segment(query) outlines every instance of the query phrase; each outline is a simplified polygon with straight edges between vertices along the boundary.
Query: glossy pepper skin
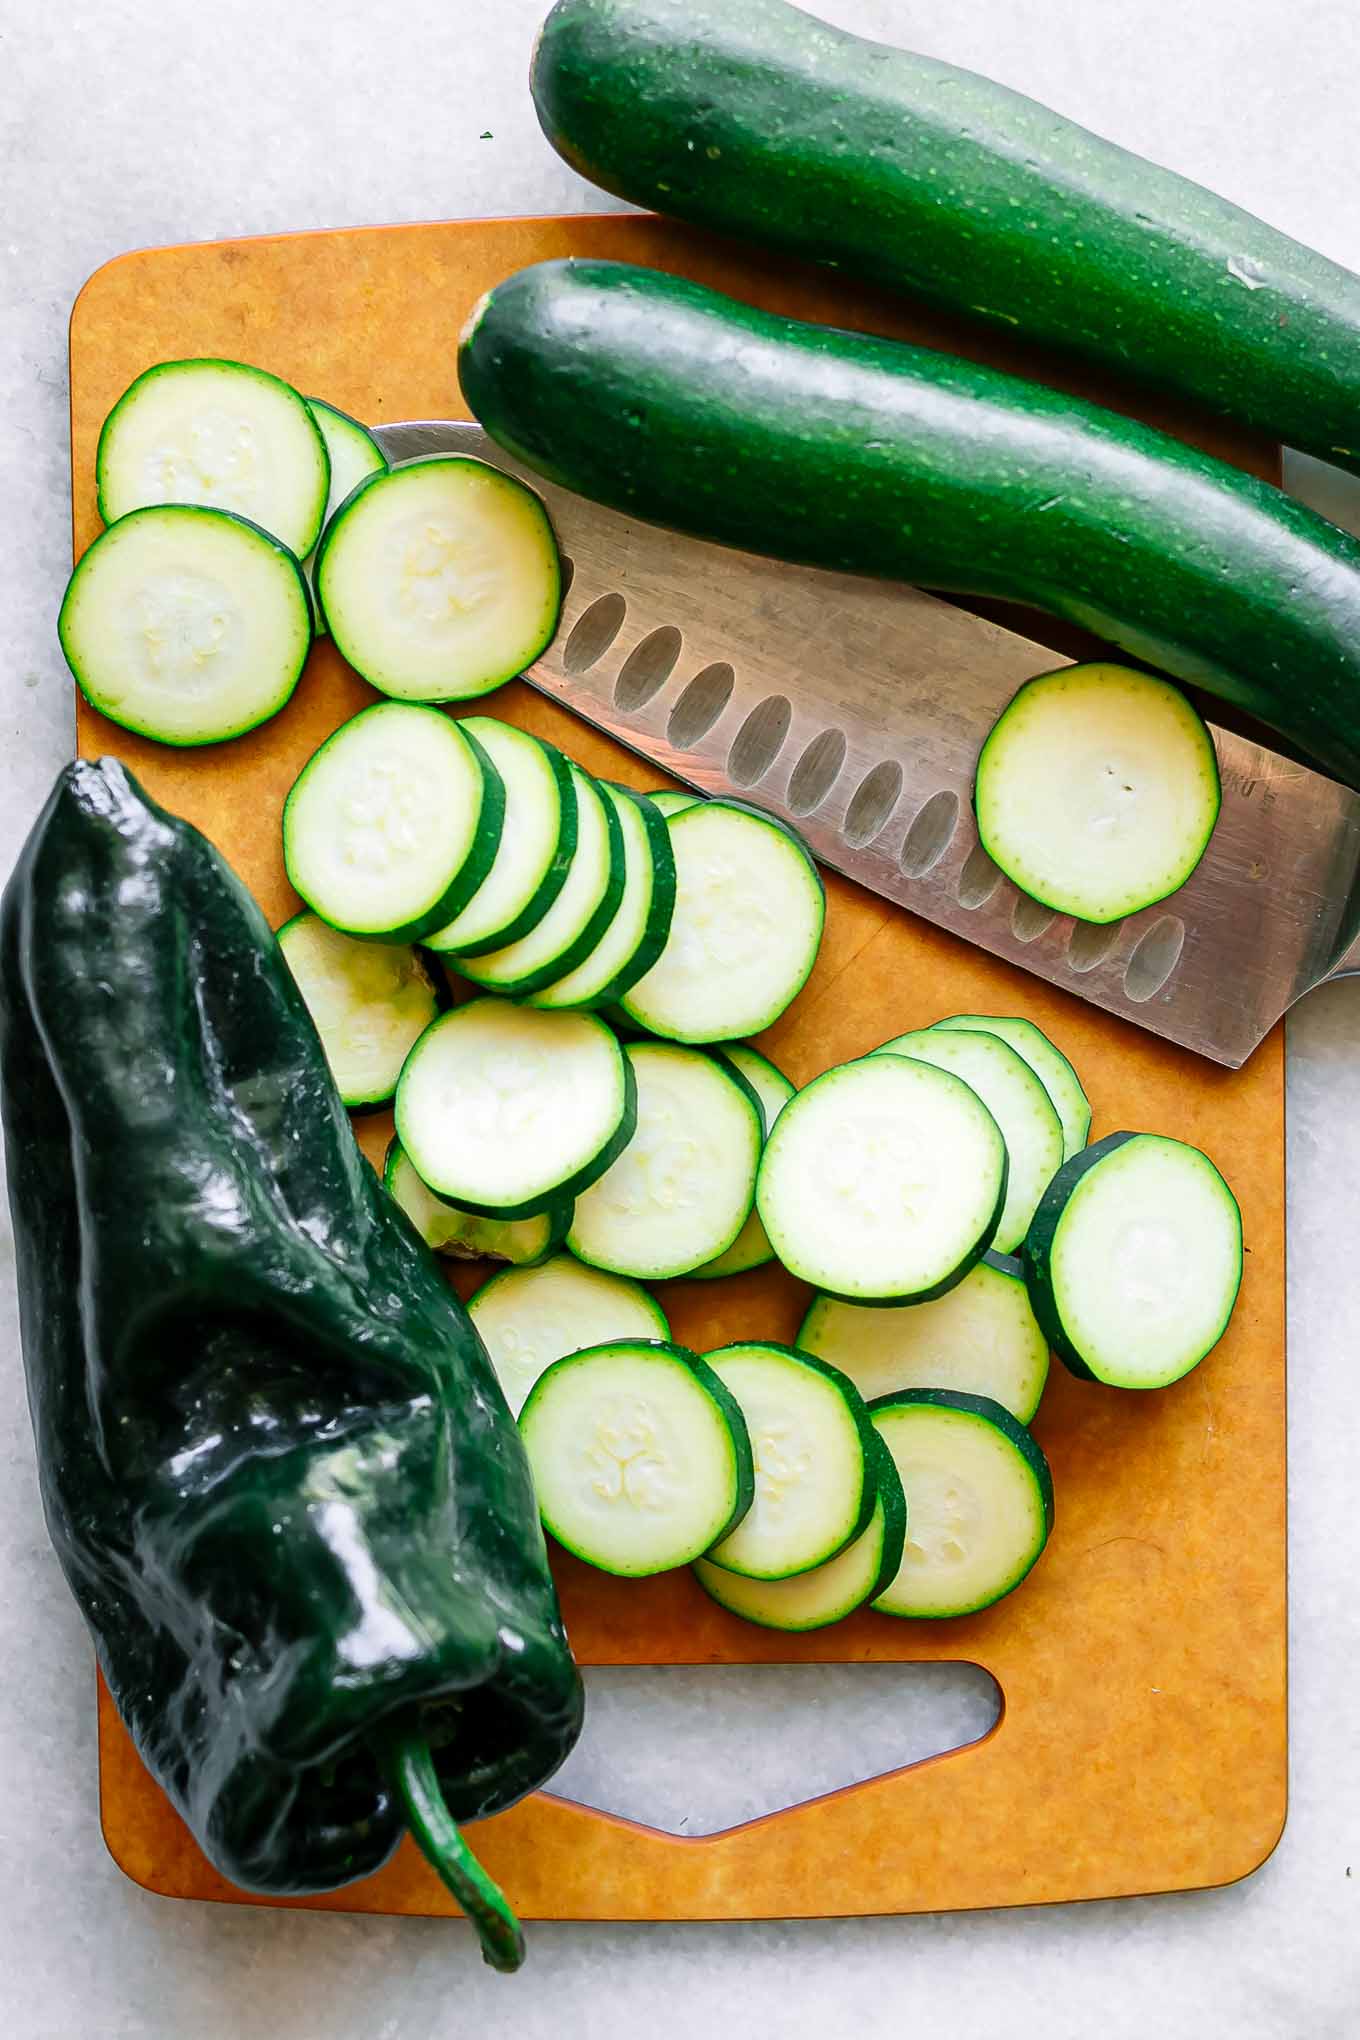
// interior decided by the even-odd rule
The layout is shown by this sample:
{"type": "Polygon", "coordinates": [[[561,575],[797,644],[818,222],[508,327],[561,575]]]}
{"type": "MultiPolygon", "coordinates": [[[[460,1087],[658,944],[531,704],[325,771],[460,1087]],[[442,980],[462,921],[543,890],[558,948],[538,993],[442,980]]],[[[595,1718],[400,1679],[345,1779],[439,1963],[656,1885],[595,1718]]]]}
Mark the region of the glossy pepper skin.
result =
{"type": "Polygon", "coordinates": [[[255,903],[202,835],[152,804],[118,763],[103,760],[64,770],[29,840],[0,906],[0,1075],[26,1371],[48,1526],[114,1698],[144,1758],[216,1866],[239,1886],[274,1894],[320,1892],[376,1871],[399,1841],[406,1819],[384,1755],[396,1726],[432,1748],[438,1785],[456,1820],[496,1812],[543,1782],[579,1733],[582,1688],[565,1640],[521,1442],[477,1335],[430,1255],[359,1153],[300,996],[255,903]]]}

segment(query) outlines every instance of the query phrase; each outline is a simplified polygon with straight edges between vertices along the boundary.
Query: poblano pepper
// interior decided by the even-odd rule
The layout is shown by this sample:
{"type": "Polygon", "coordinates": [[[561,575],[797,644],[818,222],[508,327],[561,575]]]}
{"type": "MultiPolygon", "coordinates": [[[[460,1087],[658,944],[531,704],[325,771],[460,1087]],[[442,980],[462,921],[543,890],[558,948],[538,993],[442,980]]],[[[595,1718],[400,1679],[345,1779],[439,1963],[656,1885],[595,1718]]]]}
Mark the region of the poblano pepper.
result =
{"type": "Polygon", "coordinates": [[[520,1438],[475,1331],[432,1257],[360,1155],[300,995],[257,906],[208,841],[152,804],[120,765],[107,760],[64,770],[27,844],[0,907],[0,1077],[26,1368],[48,1526],[117,1705],[144,1759],[219,1870],[245,1888],[277,1894],[325,1891],[378,1869],[408,1826],[479,1927],[488,1961],[514,1968],[522,1953],[518,1926],[453,1825],[506,1807],[553,1773],[580,1731],[582,1688],[564,1636],[520,1438]]]}

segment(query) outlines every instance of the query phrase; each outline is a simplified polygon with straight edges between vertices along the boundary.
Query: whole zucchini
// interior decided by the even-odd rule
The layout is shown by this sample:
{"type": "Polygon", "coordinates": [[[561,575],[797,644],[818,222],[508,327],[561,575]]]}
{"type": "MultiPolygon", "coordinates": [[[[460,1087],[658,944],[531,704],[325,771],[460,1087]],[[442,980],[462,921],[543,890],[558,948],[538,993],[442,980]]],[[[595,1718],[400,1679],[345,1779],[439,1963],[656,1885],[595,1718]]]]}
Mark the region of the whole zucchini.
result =
{"type": "Polygon", "coordinates": [[[770,315],[668,274],[597,260],[546,262],[512,276],[481,301],[463,337],[459,373],[469,406],[494,438],[534,469],[577,492],[649,521],[778,558],[1025,602],[1076,622],[1173,676],[1228,699],[1283,733],[1334,775],[1360,788],[1360,542],[1265,483],[1103,407],[937,352],[770,315]]]}
{"type": "Polygon", "coordinates": [[[1360,278],[1208,191],[1094,135],[1030,99],[967,71],[853,36],[778,0],[558,0],[539,38],[531,84],[540,121],[550,141],[582,175],[641,205],[863,276],[1178,391],[1313,453],[1360,472],[1360,278]]]}

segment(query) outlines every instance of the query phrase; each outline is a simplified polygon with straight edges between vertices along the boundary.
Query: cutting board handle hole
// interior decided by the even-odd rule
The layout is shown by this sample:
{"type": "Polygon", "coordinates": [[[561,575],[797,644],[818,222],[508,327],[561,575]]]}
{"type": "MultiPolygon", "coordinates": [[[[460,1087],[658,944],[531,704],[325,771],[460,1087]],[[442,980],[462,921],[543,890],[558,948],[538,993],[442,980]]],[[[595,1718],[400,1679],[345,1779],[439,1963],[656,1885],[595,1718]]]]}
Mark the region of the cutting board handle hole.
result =
{"type": "Polygon", "coordinates": [[[1003,1708],[1001,1688],[986,1669],[968,1662],[586,1667],[586,1724],[580,1743],[547,1788],[554,1795],[678,1836],[713,1834],[975,1743],[994,1729],[1003,1708]]]}

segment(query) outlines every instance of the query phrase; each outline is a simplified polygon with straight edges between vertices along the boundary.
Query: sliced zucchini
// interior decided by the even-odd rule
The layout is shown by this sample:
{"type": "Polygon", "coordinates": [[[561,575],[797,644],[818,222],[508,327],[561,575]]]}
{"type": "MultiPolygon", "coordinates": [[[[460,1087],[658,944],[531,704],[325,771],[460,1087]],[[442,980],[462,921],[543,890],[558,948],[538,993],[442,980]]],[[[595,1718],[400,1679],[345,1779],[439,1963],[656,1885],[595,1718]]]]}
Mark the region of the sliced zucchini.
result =
{"type": "Polygon", "coordinates": [[[1034,1023],[1022,1017],[957,1014],[932,1024],[947,1031],[973,1031],[994,1034],[1024,1059],[1045,1086],[1063,1124],[1064,1162],[1080,1151],[1088,1141],[1092,1114],[1089,1100],[1070,1061],[1034,1023]]]}
{"type": "Polygon", "coordinates": [[[494,861],[503,824],[505,788],[483,748],[454,721],[431,708],[382,702],[361,711],[338,728],[305,765],[285,800],[283,818],[284,862],[290,882],[310,907],[335,927],[368,939],[415,939],[446,924],[476,892],[494,861]]]}
{"type": "Polygon", "coordinates": [[[654,1035],[691,1043],[710,1043],[757,1033],[777,1019],[800,991],[815,963],[824,924],[825,894],[814,862],[793,832],[772,819],[732,802],[701,801],[670,817],[669,825],[676,867],[676,900],[669,938],[656,963],[622,998],[624,1012],[654,1035]]]}
{"type": "Polygon", "coordinates": [[[619,813],[592,779],[575,764],[569,764],[576,805],[576,839],[567,875],[546,913],[528,931],[502,947],[458,961],[459,972],[486,989],[521,998],[570,972],[591,953],[617,908],[624,886],[624,853],[619,813]]]}
{"type": "Polygon", "coordinates": [[[867,1529],[876,1492],[870,1449],[874,1430],[865,1405],[855,1385],[827,1362],[769,1342],[743,1342],[707,1354],[707,1362],[739,1403],[751,1443],[755,1484],[753,1504],[739,1525],[706,1554],[721,1569],[764,1581],[788,1578],[825,1564],[867,1529]]]}
{"type": "Polygon", "coordinates": [[[1001,1039],[989,1033],[937,1031],[930,1029],[903,1035],[884,1045],[884,1052],[928,1063],[953,1072],[975,1091],[1001,1128],[1009,1163],[1006,1200],[991,1245],[997,1252],[1012,1253],[1023,1239],[1043,1191],[1062,1165],[1064,1141],[1061,1120],[1047,1091],[1028,1063],[1001,1039]]]}
{"type": "MultiPolygon", "coordinates": [[[[714,1049],[715,1054],[732,1065],[755,1092],[761,1111],[765,1139],[783,1107],[794,1094],[795,1086],[763,1055],[746,1044],[733,1044],[714,1049]]],[[[694,1272],[695,1279],[712,1279],[748,1271],[767,1264],[776,1257],[757,1211],[753,1209],[740,1233],[726,1251],[694,1272]]]]}
{"type": "Polygon", "coordinates": [[[302,912],[280,927],[276,939],[313,1019],[342,1102],[349,1108],[371,1107],[391,1099],[406,1055],[440,1008],[440,993],[417,951],[409,945],[387,945],[356,939],[331,927],[311,911],[302,912]]]}
{"type": "Polygon", "coordinates": [[[426,938],[428,948],[459,957],[473,957],[509,945],[538,925],[560,893],[570,870],[577,839],[577,798],[571,766],[560,750],[511,725],[484,716],[467,716],[459,721],[464,733],[473,736],[492,759],[505,787],[505,816],[495,859],[478,889],[455,919],[426,938]]]}
{"type": "Polygon", "coordinates": [[[947,1295],[930,1302],[882,1307],[856,1305],[826,1296],[815,1297],[797,1334],[797,1346],[831,1363],[852,1380],[867,1401],[907,1388],[943,1387],[991,1397],[1027,1425],[1038,1408],[1049,1370],[1049,1346],[1030,1305],[1020,1261],[988,1252],[947,1295]]]}
{"type": "Polygon", "coordinates": [[[1220,809],[1220,782],[1214,743],[1197,711],[1177,688],[1162,679],[1113,664],[1087,664],[1038,677],[1022,687],[991,730],[979,758],[974,795],[979,837],[990,858],[1022,891],[1046,906],[1096,924],[1114,922],[1162,899],[1186,882],[1207,849],[1220,809]]]}
{"type": "Polygon", "coordinates": [[[552,1200],[579,1195],[605,1173],[632,1136],[637,1111],[633,1070],[612,1032],[592,1014],[540,1012],[485,996],[456,1008],[430,1026],[408,1056],[396,1091],[395,1118],[398,1138],[422,1179],[436,1194],[480,1215],[510,1219],[535,1215],[552,1200]]]}
{"type": "Polygon", "coordinates": [[[105,419],[95,456],[99,514],[110,525],[135,510],[158,505],[192,505],[228,511],[255,523],[302,559],[312,550],[320,533],[329,490],[330,468],[326,442],[306,402],[289,384],[259,368],[227,360],[204,358],[165,362],[148,369],[131,384],[105,419]]]}
{"type": "Polygon", "coordinates": [[[427,1245],[440,1254],[459,1259],[491,1259],[507,1261],[516,1269],[534,1269],[559,1247],[571,1222],[571,1199],[556,1199],[540,1214],[514,1221],[497,1220],[464,1211],[435,1196],[424,1183],[396,1138],[386,1152],[383,1180],[388,1192],[405,1213],[427,1245]]]}
{"type": "Polygon", "coordinates": [[[82,693],[94,708],[125,729],[177,747],[209,744],[240,736],[277,713],[290,699],[305,664],[312,637],[311,607],[296,559],[263,529],[222,511],[184,505],[133,510],[99,536],[78,561],[63,598],[58,625],[61,648],[82,693]]]}
{"type": "Polygon", "coordinates": [[[545,1526],[564,1547],[600,1569],[631,1578],[650,1575],[690,1563],[739,1524],[752,1503],[753,1479],[750,1444],[738,1405],[718,1377],[699,1357],[671,1345],[615,1340],[556,1361],[537,1380],[520,1414],[521,1429],[545,1526]]]}
{"type": "Polygon", "coordinates": [[[868,1526],[857,1539],[825,1564],[786,1579],[769,1582],[747,1578],[723,1569],[702,1557],[692,1568],[700,1586],[720,1605],[754,1624],[787,1632],[810,1631],[840,1620],[884,1590],[898,1574],[908,1521],[900,1479],[890,1455],[875,1432],[870,1446],[876,1494],[868,1526]]]}
{"type": "Polygon", "coordinates": [[[661,813],[667,818],[689,807],[699,804],[704,797],[688,789],[659,789],[650,791],[648,796],[661,813]]]}
{"type": "Polygon", "coordinates": [[[753,1092],[735,1070],[698,1050],[674,1044],[638,1042],[622,1050],[636,1081],[636,1124],[632,1138],[605,1174],[578,1195],[568,1246],[573,1253],[592,1266],[646,1280],[680,1276],[705,1264],[732,1243],[751,1211],[761,1143],[760,1109],[753,1092]]]}
{"type": "Polygon", "coordinates": [[[925,1300],[945,1293],[959,1283],[989,1246],[1006,1199],[1007,1150],[995,1120],[974,1091],[955,1074],[927,1062],[881,1053],[826,1071],[785,1105],[763,1151],[757,1183],[758,1211],[779,1260],[790,1272],[818,1288],[853,1301],[925,1300]]]}
{"type": "Polygon", "coordinates": [[[671,923],[675,897],[675,868],[666,821],[646,796],[603,781],[598,790],[613,807],[619,820],[623,855],[623,880],[620,901],[592,951],[570,972],[529,995],[533,1004],[549,1008],[598,1007],[613,1003],[652,966],[665,944],[671,923]]]}
{"type": "Polygon", "coordinates": [[[670,1341],[670,1329],[660,1305],[635,1282],[588,1268],[567,1254],[556,1254],[538,1267],[509,1269],[493,1276],[474,1294],[468,1313],[486,1347],[512,1412],[518,1414],[534,1383],[551,1364],[567,1355],[611,1341],[670,1341]]]}
{"type": "MultiPolygon", "coordinates": [[[[388,462],[377,442],[366,427],[346,413],[318,398],[312,397],[304,401],[326,445],[330,470],[330,484],[322,522],[323,530],[341,504],[359,483],[375,473],[387,471],[388,462]]],[[[314,606],[314,622],[319,635],[326,631],[325,622],[318,604],[314,606]]],[[[313,554],[303,563],[310,585],[314,561],[313,554]]]]}
{"type": "Polygon", "coordinates": [[[546,512],[537,494],[497,468],[468,457],[438,457],[374,475],[348,498],[327,528],[316,556],[316,591],[335,644],[349,663],[380,692],[409,702],[470,699],[492,691],[533,664],[556,630],[561,598],[560,556],[546,512]]]}
{"type": "Polygon", "coordinates": [[[1044,1549],[1053,1521],[1053,1489],[1047,1461],[1029,1432],[994,1400],[944,1389],[923,1388],[902,1391],[870,1403],[871,1416],[895,1463],[906,1497],[908,1525],[902,1560],[895,1579],[876,1596],[873,1605],[882,1613],[909,1618],[955,1617],[978,1612],[1019,1586],[1044,1549]]]}
{"type": "Polygon", "coordinates": [[[1119,1132],[1092,1145],[1067,1164],[1043,1197],[1023,1253],[1029,1292],[1040,1326],[1071,1371],[1081,1377],[1132,1390],[1164,1387],[1184,1376],[1214,1348],[1228,1326],[1243,1275],[1242,1220],[1237,1202],[1216,1166],[1200,1150],[1169,1137],[1119,1132]]]}

